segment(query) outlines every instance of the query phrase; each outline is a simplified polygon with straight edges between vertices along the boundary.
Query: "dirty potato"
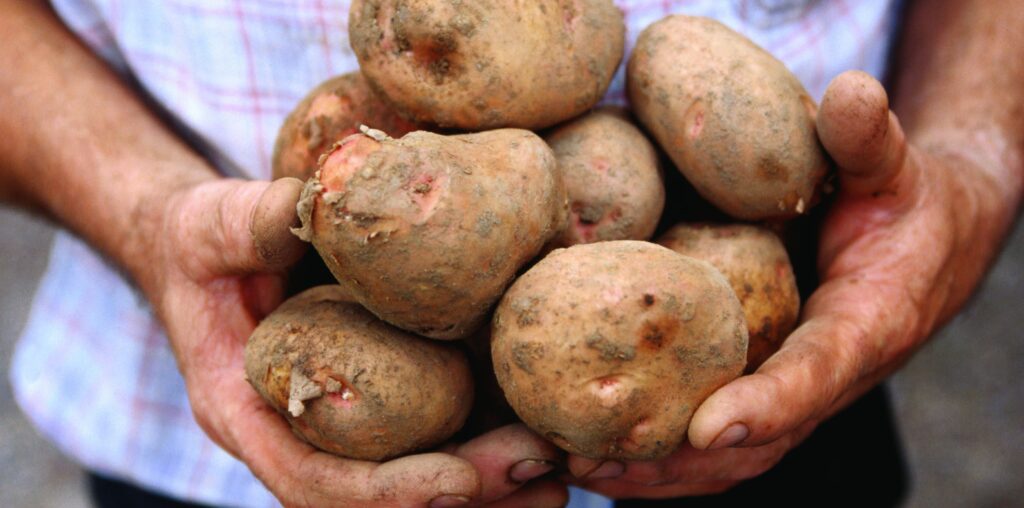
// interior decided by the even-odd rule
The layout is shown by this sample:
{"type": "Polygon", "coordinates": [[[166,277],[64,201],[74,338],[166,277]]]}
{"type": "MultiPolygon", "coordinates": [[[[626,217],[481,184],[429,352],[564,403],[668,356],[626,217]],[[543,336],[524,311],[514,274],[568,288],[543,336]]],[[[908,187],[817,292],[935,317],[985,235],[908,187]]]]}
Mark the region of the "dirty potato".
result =
{"type": "Polygon", "coordinates": [[[592,458],[651,460],[665,457],[681,446],[694,410],[713,391],[741,374],[746,358],[747,330],[740,304],[724,277],[710,265],[644,241],[611,241],[557,249],[519,278],[502,298],[493,320],[492,355],[497,378],[511,406],[527,425],[568,452],[592,458]]]}
{"type": "Polygon", "coordinates": [[[629,100],[639,119],[701,195],[732,217],[749,220],[792,218],[807,211],[818,200],[818,191],[828,166],[815,132],[816,106],[796,77],[778,60],[746,38],[714,20],[680,15],[668,17],[650,26],[641,33],[626,69],[629,100]]]}
{"type": "Polygon", "coordinates": [[[418,334],[439,339],[462,339],[478,329],[519,268],[536,255],[547,241],[564,228],[568,209],[565,192],[553,154],[541,138],[525,130],[505,129],[475,134],[447,136],[418,131],[396,140],[373,132],[351,136],[338,143],[324,158],[320,171],[307,182],[298,208],[303,227],[297,232],[302,239],[310,240],[338,281],[361,304],[385,321],[418,334]]]}
{"type": "Polygon", "coordinates": [[[306,96],[287,117],[279,131],[272,158],[272,178],[293,177],[305,181],[316,171],[319,157],[339,140],[359,132],[359,127],[364,124],[398,138],[416,129],[416,125],[405,120],[372,92],[362,75],[357,71],[330,79],[319,85],[306,96]]]}
{"type": "Polygon", "coordinates": [[[286,417],[296,434],[317,448],[349,458],[379,461],[431,447],[445,440],[460,428],[468,415],[473,397],[472,378],[465,355],[452,345],[417,337],[384,323],[357,305],[346,302],[347,296],[339,286],[321,286],[302,293],[288,300],[261,322],[252,335],[245,349],[246,378],[267,402],[286,417]]]}
{"type": "Polygon", "coordinates": [[[553,125],[587,111],[602,98],[623,56],[625,28],[622,15],[611,0],[558,0],[539,2],[494,2],[431,0],[353,0],[350,9],[349,38],[362,70],[374,88],[411,120],[475,131],[511,126],[534,129],[553,125]]]}
{"type": "Polygon", "coordinates": [[[799,315],[800,299],[792,267],[787,253],[779,237],[768,229],[752,225],[677,224],[658,239],[658,243],[681,254],[706,261],[716,267],[729,281],[743,307],[749,335],[747,370],[752,372],[777,350],[795,326],[799,315]]]}
{"type": "Polygon", "coordinates": [[[545,140],[555,153],[566,187],[570,203],[570,218],[568,227],[552,243],[552,247],[567,247],[575,244],[614,240],[648,240],[654,232],[664,207],[665,192],[655,148],[640,130],[630,121],[626,112],[618,108],[604,107],[564,124],[545,136],[545,140]]]}

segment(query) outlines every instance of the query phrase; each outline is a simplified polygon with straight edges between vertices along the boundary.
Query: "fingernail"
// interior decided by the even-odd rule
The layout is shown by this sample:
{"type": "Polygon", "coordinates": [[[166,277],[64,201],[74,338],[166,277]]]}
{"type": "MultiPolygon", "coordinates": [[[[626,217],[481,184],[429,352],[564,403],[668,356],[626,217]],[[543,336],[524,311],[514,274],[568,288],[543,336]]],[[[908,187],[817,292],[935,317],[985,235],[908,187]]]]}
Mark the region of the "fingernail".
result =
{"type": "Polygon", "coordinates": [[[711,450],[735,446],[748,437],[749,431],[747,427],[741,423],[733,423],[720,433],[706,449],[711,450]]]}
{"type": "Polygon", "coordinates": [[[584,475],[582,479],[590,480],[597,479],[611,479],[622,475],[625,470],[625,465],[619,461],[609,460],[600,464],[599,466],[589,473],[584,475]]]}
{"type": "Polygon", "coordinates": [[[523,483],[540,476],[550,471],[554,468],[554,464],[546,460],[534,459],[527,459],[514,464],[509,471],[509,479],[515,483],[523,483]]]}
{"type": "Polygon", "coordinates": [[[470,502],[470,498],[462,495],[442,495],[432,500],[429,504],[429,508],[451,508],[465,506],[470,502]]]}

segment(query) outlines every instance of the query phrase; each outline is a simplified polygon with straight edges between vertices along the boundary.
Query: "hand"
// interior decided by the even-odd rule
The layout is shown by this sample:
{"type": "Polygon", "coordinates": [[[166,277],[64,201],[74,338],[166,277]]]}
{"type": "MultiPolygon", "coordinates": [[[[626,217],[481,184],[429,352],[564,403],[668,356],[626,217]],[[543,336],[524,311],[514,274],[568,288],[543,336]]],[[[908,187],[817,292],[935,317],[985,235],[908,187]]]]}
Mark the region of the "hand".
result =
{"type": "Polygon", "coordinates": [[[696,410],[687,433],[690,443],[665,460],[646,463],[603,463],[576,457],[570,458],[570,469],[584,487],[614,497],[665,497],[716,493],[767,470],[820,423],[896,370],[932,331],[964,303],[994,256],[1008,214],[985,197],[1001,195],[997,180],[969,154],[958,154],[940,146],[921,147],[909,146],[896,116],[889,111],[887,95],[879,83],[865,73],[847,72],[832,82],[827,91],[817,119],[820,140],[838,166],[841,191],[822,228],[818,266],[823,282],[806,303],[801,324],[777,352],[752,375],[741,377],[718,390],[696,410]]]}
{"type": "Polygon", "coordinates": [[[294,436],[285,420],[264,403],[244,379],[243,352],[247,339],[260,320],[280,303],[283,293],[283,271],[301,257],[305,246],[287,231],[295,221],[295,206],[302,183],[286,178],[272,184],[219,179],[205,181],[172,194],[155,213],[160,235],[153,239],[152,275],[142,285],[166,328],[186,384],[192,409],[198,423],[214,441],[246,464],[286,506],[455,506],[468,502],[535,506],[564,504],[565,486],[551,481],[526,482],[547,471],[559,455],[553,447],[521,426],[502,427],[461,445],[447,445],[445,451],[408,456],[382,463],[343,459],[314,449],[294,436]]]}

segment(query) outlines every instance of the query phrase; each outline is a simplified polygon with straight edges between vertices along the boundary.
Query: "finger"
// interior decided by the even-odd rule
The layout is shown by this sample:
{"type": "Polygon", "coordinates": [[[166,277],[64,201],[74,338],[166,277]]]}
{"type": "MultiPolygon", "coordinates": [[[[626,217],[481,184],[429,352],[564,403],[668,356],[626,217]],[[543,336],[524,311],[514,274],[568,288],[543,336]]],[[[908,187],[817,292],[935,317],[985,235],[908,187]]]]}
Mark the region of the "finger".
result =
{"type": "Polygon", "coordinates": [[[291,232],[291,228],[299,226],[296,208],[297,203],[304,185],[302,181],[294,178],[281,178],[273,182],[261,196],[251,216],[249,229],[257,253],[265,268],[272,270],[287,268],[299,259],[305,251],[305,243],[298,240],[291,232]]]}
{"type": "MultiPolygon", "coordinates": [[[[726,448],[714,450],[699,450],[688,444],[684,444],[674,453],[665,459],[656,461],[627,462],[624,473],[613,480],[645,487],[664,487],[692,484],[704,485],[730,483],[747,480],[760,475],[772,468],[794,447],[803,441],[816,428],[812,422],[800,426],[797,430],[761,446],[742,448],[726,448]]],[[[609,484],[609,480],[587,482],[588,486],[609,484]]],[[[688,491],[679,490],[680,494],[688,491]]]]}
{"type": "Polygon", "coordinates": [[[903,166],[907,149],[905,137],[897,118],[889,109],[888,97],[882,85],[870,75],[860,71],[847,71],[837,77],[828,85],[817,116],[817,131],[822,144],[838,166],[842,191],[855,195],[868,195],[886,190],[895,180],[903,166]]]}
{"type": "Polygon", "coordinates": [[[807,426],[797,432],[789,434],[766,445],[752,448],[728,448],[717,450],[698,450],[686,443],[667,458],[651,461],[634,461],[624,462],[614,475],[602,474],[613,470],[607,466],[616,461],[595,461],[578,457],[570,457],[570,472],[574,469],[573,462],[579,461],[579,466],[588,467],[583,476],[574,478],[575,483],[601,491],[612,485],[629,484],[636,488],[669,487],[674,485],[680,495],[690,492],[688,485],[705,485],[741,481],[760,475],[776,464],[786,452],[802,440],[813,427],[807,426]]]}
{"type": "Polygon", "coordinates": [[[514,424],[498,428],[475,438],[457,447],[453,454],[470,462],[480,474],[482,488],[480,500],[486,502],[506,497],[529,481],[548,473],[554,469],[560,461],[562,453],[554,446],[531,431],[524,424],[514,424]]]}
{"type": "Polygon", "coordinates": [[[916,332],[918,314],[911,299],[906,297],[906,288],[883,279],[870,280],[862,273],[830,280],[818,289],[808,302],[805,311],[805,322],[792,333],[780,350],[753,374],[736,379],[715,392],[697,408],[688,431],[689,442],[699,449],[716,449],[731,446],[754,446],[770,442],[792,431],[806,422],[819,421],[862,392],[885,371],[879,368],[884,360],[906,356],[908,345],[907,337],[916,332]],[[863,287],[871,287],[870,297],[865,297],[863,287]]]}
{"type": "Polygon", "coordinates": [[[879,82],[863,72],[849,71],[834,79],[826,91],[817,120],[819,138],[838,166],[841,187],[839,197],[825,227],[828,234],[823,236],[819,251],[819,263],[822,268],[829,266],[838,253],[846,249],[853,241],[878,234],[894,223],[901,220],[911,211],[929,200],[929,190],[935,185],[925,173],[927,164],[922,164],[918,153],[908,147],[906,138],[895,115],[889,109],[886,92],[879,82]]]}
{"type": "Polygon", "coordinates": [[[566,506],[569,498],[568,487],[564,482],[552,479],[541,479],[530,482],[512,494],[498,500],[484,504],[489,508],[508,508],[533,507],[540,508],[549,507],[553,508],[566,506]]]}
{"type": "Polygon", "coordinates": [[[593,459],[576,455],[569,455],[567,462],[568,471],[574,478],[582,480],[594,478],[596,472],[596,477],[607,478],[611,475],[618,476],[617,472],[624,471],[624,465],[618,461],[608,461],[604,459],[593,459]],[[602,465],[606,467],[603,470],[599,471],[602,465]]]}
{"type": "Polygon", "coordinates": [[[241,279],[239,283],[244,307],[254,320],[254,326],[278,307],[284,297],[285,283],[283,276],[273,274],[260,274],[241,279]]]}
{"type": "Polygon", "coordinates": [[[294,179],[280,179],[274,182],[223,180],[206,184],[196,189],[179,204],[172,221],[172,232],[179,240],[175,258],[195,280],[230,275],[282,271],[300,258],[306,247],[304,243],[291,235],[289,228],[298,222],[295,207],[301,185],[294,179]]]}
{"type": "Polygon", "coordinates": [[[247,400],[234,408],[229,408],[231,441],[227,445],[237,451],[239,456],[286,506],[425,506],[446,507],[468,503],[480,496],[480,479],[472,464],[455,456],[439,453],[412,455],[381,463],[344,459],[319,451],[300,441],[292,434],[286,422],[250,391],[247,400]]]}

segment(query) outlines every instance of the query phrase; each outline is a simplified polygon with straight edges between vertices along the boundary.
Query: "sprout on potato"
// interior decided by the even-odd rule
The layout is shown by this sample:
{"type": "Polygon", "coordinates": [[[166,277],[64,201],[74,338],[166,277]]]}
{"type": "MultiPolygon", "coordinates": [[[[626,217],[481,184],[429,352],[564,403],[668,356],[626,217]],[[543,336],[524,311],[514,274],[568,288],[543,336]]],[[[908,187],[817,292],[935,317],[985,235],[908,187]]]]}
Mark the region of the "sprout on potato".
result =
{"type": "Polygon", "coordinates": [[[286,417],[296,434],[317,448],[350,458],[379,461],[431,447],[445,440],[460,428],[468,415],[473,397],[473,382],[465,355],[453,345],[414,336],[384,323],[357,305],[347,302],[348,297],[339,286],[320,286],[302,293],[288,300],[261,322],[248,341],[245,352],[246,376],[252,385],[269,404],[286,417]]]}

